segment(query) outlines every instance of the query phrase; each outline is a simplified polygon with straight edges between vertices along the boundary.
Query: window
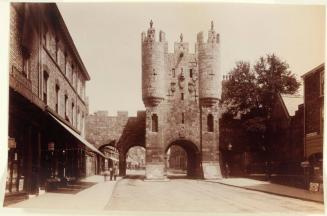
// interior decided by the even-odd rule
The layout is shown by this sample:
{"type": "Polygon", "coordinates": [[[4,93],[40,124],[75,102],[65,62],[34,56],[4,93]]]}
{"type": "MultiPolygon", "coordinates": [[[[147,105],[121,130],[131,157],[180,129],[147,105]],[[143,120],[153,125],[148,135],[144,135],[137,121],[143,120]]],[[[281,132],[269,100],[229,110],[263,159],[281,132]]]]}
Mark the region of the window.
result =
{"type": "Polygon", "coordinates": [[[56,84],[55,89],[56,96],[56,100],[55,109],[58,114],[59,111],[59,92],[60,88],[58,84],[56,84]]]}
{"type": "Polygon", "coordinates": [[[324,72],[322,72],[324,71],[320,72],[320,96],[323,96],[324,94],[324,72]]]}
{"type": "Polygon", "coordinates": [[[48,91],[48,75],[46,71],[44,71],[43,74],[43,100],[46,105],[47,103],[47,99],[48,93],[47,89],[48,91]]]}
{"type": "Polygon", "coordinates": [[[186,123],[185,122],[185,115],[183,111],[182,116],[182,124],[186,123]]]}
{"type": "Polygon", "coordinates": [[[152,117],[152,132],[158,132],[158,118],[157,114],[153,114],[152,117]]]}
{"type": "Polygon", "coordinates": [[[212,114],[209,114],[207,117],[207,126],[208,132],[213,132],[214,130],[214,119],[212,114]]]}
{"type": "Polygon", "coordinates": [[[68,97],[66,93],[65,98],[65,104],[64,109],[65,119],[68,120],[69,120],[68,117],[67,109],[68,105],[68,97]]]}
{"type": "Polygon", "coordinates": [[[172,68],[172,77],[175,77],[176,73],[175,75],[175,68],[172,68]]]}
{"type": "Polygon", "coordinates": [[[65,52],[64,55],[64,72],[67,77],[67,52],[65,52]]]}
{"type": "Polygon", "coordinates": [[[193,78],[193,69],[189,69],[189,74],[190,78],[193,78]]]}
{"type": "Polygon", "coordinates": [[[43,36],[43,42],[42,40],[43,44],[43,45],[46,49],[47,47],[47,27],[45,23],[43,26],[44,30],[43,28],[43,34],[42,38],[43,36]]]}
{"type": "Polygon", "coordinates": [[[71,107],[72,113],[71,115],[72,123],[74,126],[74,110],[75,106],[73,102],[72,103],[71,107]]]}
{"type": "Polygon", "coordinates": [[[72,69],[71,78],[71,82],[74,87],[74,81],[75,79],[74,75],[75,76],[74,68],[74,64],[72,64],[72,69]]]}
{"type": "Polygon", "coordinates": [[[181,100],[184,100],[184,93],[181,93],[181,100]]]}
{"type": "Polygon", "coordinates": [[[78,127],[81,125],[79,125],[80,111],[78,105],[77,108],[77,112],[76,121],[76,125],[77,129],[81,129],[78,127]]]}
{"type": "Polygon", "coordinates": [[[82,111],[81,125],[81,134],[84,135],[84,114],[82,111]]]}
{"type": "Polygon", "coordinates": [[[59,40],[58,36],[56,36],[55,41],[55,51],[56,57],[56,61],[59,65],[59,40]]]}
{"type": "Polygon", "coordinates": [[[26,54],[23,58],[23,74],[27,79],[29,76],[29,58],[26,54]]]}

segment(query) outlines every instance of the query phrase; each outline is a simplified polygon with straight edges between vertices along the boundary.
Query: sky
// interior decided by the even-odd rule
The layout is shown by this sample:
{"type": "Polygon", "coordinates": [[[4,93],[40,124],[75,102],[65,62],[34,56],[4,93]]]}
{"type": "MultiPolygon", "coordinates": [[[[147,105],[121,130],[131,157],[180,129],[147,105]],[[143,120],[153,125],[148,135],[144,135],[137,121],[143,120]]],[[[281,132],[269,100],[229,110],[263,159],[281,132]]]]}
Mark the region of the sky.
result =
{"type": "MultiPolygon", "coordinates": [[[[197,33],[201,31],[207,32],[210,27],[210,21],[214,22],[215,30],[220,34],[221,56],[220,75],[227,74],[234,66],[236,61],[243,60],[254,64],[259,57],[268,54],[274,53],[289,64],[291,71],[296,74],[298,80],[300,81],[303,74],[324,62],[325,42],[325,6],[311,5],[294,5],[223,3],[102,3],[56,3],[63,17],[81,57],[92,79],[87,84],[86,94],[89,99],[89,109],[90,113],[100,110],[109,110],[109,115],[114,116],[118,110],[128,111],[130,116],[136,115],[137,110],[145,110],[142,100],[141,79],[141,33],[149,28],[149,23],[152,18],[157,35],[161,29],[165,32],[170,52],[172,52],[174,42],[179,41],[179,36],[182,32],[185,43],[189,41],[190,51],[193,52],[197,33]]],[[[302,88],[299,93],[302,94],[302,88]]]]}

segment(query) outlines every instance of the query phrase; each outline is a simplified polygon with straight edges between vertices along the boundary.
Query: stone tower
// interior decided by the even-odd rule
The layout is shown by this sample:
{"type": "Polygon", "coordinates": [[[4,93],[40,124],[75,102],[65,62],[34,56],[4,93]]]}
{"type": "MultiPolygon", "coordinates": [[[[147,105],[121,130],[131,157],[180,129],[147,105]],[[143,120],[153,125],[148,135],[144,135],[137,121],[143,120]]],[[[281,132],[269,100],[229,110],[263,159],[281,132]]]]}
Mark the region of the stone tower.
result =
{"type": "Polygon", "coordinates": [[[219,162],[219,133],[218,120],[219,114],[218,103],[219,81],[218,83],[219,67],[219,35],[215,33],[213,23],[211,25],[208,35],[208,39],[205,44],[202,33],[198,34],[195,54],[189,52],[189,44],[183,41],[183,35],[181,34],[179,40],[174,43],[174,53],[168,53],[168,44],[165,40],[165,36],[164,32],[160,31],[158,40],[151,20],[147,33],[142,32],[142,96],[146,109],[146,127],[145,136],[146,158],[146,179],[164,179],[166,175],[166,154],[168,149],[173,145],[181,146],[187,154],[187,172],[189,176],[208,179],[221,177],[219,162]]]}

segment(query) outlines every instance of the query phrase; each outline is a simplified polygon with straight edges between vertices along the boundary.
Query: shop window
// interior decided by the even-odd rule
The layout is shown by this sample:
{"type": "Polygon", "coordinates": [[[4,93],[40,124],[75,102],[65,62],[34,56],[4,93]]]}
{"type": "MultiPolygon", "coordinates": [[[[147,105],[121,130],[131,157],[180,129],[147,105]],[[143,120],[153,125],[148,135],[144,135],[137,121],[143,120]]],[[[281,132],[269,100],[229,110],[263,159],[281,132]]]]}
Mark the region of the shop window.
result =
{"type": "Polygon", "coordinates": [[[209,114],[207,117],[207,126],[208,132],[213,132],[214,130],[214,119],[212,114],[209,114]]]}
{"type": "Polygon", "coordinates": [[[58,84],[56,84],[55,89],[56,96],[56,100],[55,109],[58,114],[59,111],[59,92],[60,88],[58,84]]]}
{"type": "Polygon", "coordinates": [[[45,70],[43,73],[43,100],[45,104],[47,104],[48,88],[48,78],[49,76],[47,72],[45,70]]]}
{"type": "Polygon", "coordinates": [[[153,114],[152,117],[152,132],[158,132],[158,118],[157,114],[153,114]]]}

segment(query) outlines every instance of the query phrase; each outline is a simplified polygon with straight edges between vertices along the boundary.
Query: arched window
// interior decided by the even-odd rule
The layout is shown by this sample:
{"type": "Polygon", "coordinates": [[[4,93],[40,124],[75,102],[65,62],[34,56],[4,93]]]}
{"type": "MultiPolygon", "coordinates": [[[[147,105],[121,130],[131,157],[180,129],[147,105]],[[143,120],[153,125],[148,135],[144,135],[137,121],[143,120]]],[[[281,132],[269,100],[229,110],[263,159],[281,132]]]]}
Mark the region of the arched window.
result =
{"type": "Polygon", "coordinates": [[[214,130],[214,119],[212,114],[208,114],[207,119],[207,126],[208,132],[213,132],[214,130]]]}
{"type": "Polygon", "coordinates": [[[152,117],[152,132],[158,132],[158,118],[157,114],[153,114],[152,117]]]}

